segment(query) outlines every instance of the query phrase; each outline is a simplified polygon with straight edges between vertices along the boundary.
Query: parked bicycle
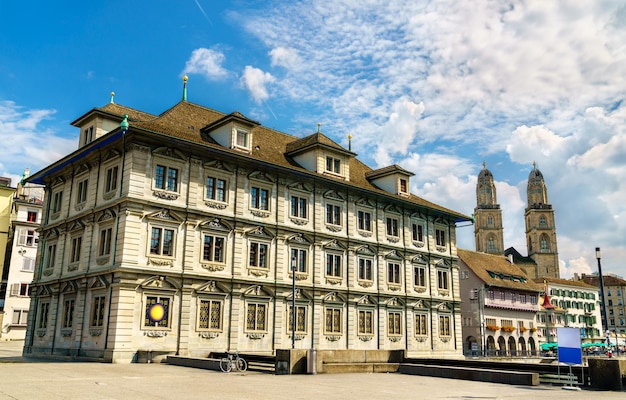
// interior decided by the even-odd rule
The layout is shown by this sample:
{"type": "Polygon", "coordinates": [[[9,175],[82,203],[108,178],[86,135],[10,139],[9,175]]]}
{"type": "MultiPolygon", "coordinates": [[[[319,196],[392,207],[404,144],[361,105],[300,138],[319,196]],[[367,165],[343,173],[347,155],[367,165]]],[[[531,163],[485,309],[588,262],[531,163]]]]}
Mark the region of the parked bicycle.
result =
{"type": "Polygon", "coordinates": [[[247,361],[239,356],[239,351],[234,353],[227,353],[227,357],[222,358],[220,361],[220,368],[222,372],[230,372],[234,370],[241,372],[245,372],[248,367],[247,361]]]}

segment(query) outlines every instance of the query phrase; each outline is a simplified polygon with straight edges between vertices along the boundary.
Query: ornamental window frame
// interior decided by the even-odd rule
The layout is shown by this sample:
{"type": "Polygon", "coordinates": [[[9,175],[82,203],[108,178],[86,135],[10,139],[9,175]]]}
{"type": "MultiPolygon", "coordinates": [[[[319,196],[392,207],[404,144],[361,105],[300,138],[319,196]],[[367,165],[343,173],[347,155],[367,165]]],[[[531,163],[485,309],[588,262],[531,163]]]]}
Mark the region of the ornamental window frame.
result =
{"type": "Polygon", "coordinates": [[[42,301],[39,305],[37,315],[37,321],[36,323],[37,329],[44,330],[48,328],[49,321],[50,305],[50,301],[42,301]]]}
{"type": "Polygon", "coordinates": [[[414,327],[415,331],[414,333],[416,337],[425,337],[429,336],[430,331],[429,330],[429,320],[428,316],[429,316],[428,312],[424,311],[419,311],[414,313],[414,317],[415,325],[414,327]]]}
{"type": "Polygon", "coordinates": [[[222,234],[214,232],[206,231],[201,231],[201,242],[200,261],[205,263],[209,262],[212,263],[226,264],[227,240],[227,235],[223,233],[222,234]],[[217,242],[221,243],[219,249],[221,250],[218,257],[216,257],[215,246],[219,243],[217,242]],[[207,243],[207,238],[211,238],[210,243],[207,243]],[[208,250],[207,244],[211,245],[208,250]]]}
{"type": "Polygon", "coordinates": [[[117,192],[120,177],[119,166],[116,161],[116,163],[109,166],[105,167],[105,178],[103,190],[103,194],[105,195],[117,192]]]}
{"type": "Polygon", "coordinates": [[[51,198],[52,202],[50,209],[52,214],[54,215],[58,213],[62,210],[63,204],[63,189],[58,189],[60,190],[53,191],[51,198]]]}
{"type": "Polygon", "coordinates": [[[181,169],[179,165],[174,165],[170,162],[165,162],[159,159],[156,163],[153,171],[154,175],[152,182],[153,187],[155,190],[172,193],[179,193],[180,187],[182,167],[181,169]]]}
{"type": "Polygon", "coordinates": [[[400,217],[392,214],[386,216],[385,221],[385,225],[386,233],[387,237],[398,238],[400,237],[400,217]]]}
{"type": "Polygon", "coordinates": [[[248,268],[262,269],[265,270],[269,269],[270,265],[271,253],[271,244],[268,240],[250,239],[248,245],[248,251],[247,264],[248,268]],[[264,255],[262,249],[264,248],[265,250],[264,255]],[[253,250],[254,252],[254,261],[253,258],[253,250]],[[264,263],[260,262],[264,259],[264,263]]]}
{"type": "Polygon", "coordinates": [[[444,338],[453,336],[452,335],[452,325],[451,327],[452,319],[451,314],[439,314],[438,316],[439,324],[438,329],[439,327],[439,336],[444,338]]]}
{"type": "Polygon", "coordinates": [[[216,203],[224,204],[228,203],[229,197],[229,179],[222,175],[211,172],[205,171],[204,182],[204,191],[203,196],[204,200],[218,202],[216,203]]]}
{"type": "Polygon", "coordinates": [[[97,253],[98,257],[105,257],[110,256],[112,249],[112,241],[113,241],[112,237],[113,225],[109,223],[104,225],[100,227],[99,232],[98,244],[97,253]]]}
{"type": "Polygon", "coordinates": [[[437,268],[437,286],[438,290],[442,290],[445,291],[449,290],[450,284],[449,279],[450,281],[450,274],[448,270],[446,269],[441,268],[437,268]]]}
{"type": "Polygon", "coordinates": [[[173,309],[174,297],[171,293],[166,293],[158,291],[153,291],[145,291],[142,296],[142,303],[143,317],[141,325],[141,330],[172,330],[173,322],[172,324],[173,317],[172,313],[173,309]],[[164,307],[164,315],[162,320],[158,321],[152,321],[149,315],[150,309],[152,306],[159,303],[164,307]]]}
{"type": "Polygon", "coordinates": [[[327,201],[325,204],[325,222],[327,226],[338,227],[343,227],[343,205],[338,202],[327,201]]]}
{"type": "Polygon", "coordinates": [[[389,337],[398,336],[402,336],[403,332],[402,319],[403,321],[402,315],[402,311],[398,310],[387,310],[387,334],[389,337]]]}
{"type": "Polygon", "coordinates": [[[252,135],[250,131],[236,126],[233,130],[233,146],[235,149],[239,149],[247,151],[251,151],[252,135]]]}
{"type": "Polygon", "coordinates": [[[387,282],[389,285],[398,286],[402,285],[402,263],[397,260],[387,260],[386,262],[387,282]]]}
{"type": "Polygon", "coordinates": [[[289,202],[289,216],[293,218],[304,220],[308,220],[309,216],[308,208],[309,206],[309,196],[298,193],[290,193],[289,202]]]}
{"type": "Polygon", "coordinates": [[[72,329],[74,320],[74,315],[76,308],[76,300],[75,296],[71,296],[65,297],[64,295],[63,304],[61,326],[62,329],[72,329]]]}
{"type": "Polygon", "coordinates": [[[357,256],[357,277],[358,281],[363,282],[373,282],[374,278],[374,257],[357,256]]]}
{"type": "MultiPolygon", "coordinates": [[[[296,329],[295,334],[307,334],[307,321],[308,307],[303,304],[296,304],[296,329]]],[[[293,304],[286,304],[286,311],[287,315],[285,320],[287,323],[286,328],[286,332],[288,335],[292,334],[292,321],[293,315],[292,310],[293,304]]]]}
{"type": "Polygon", "coordinates": [[[308,275],[309,271],[308,263],[308,259],[309,249],[302,246],[294,245],[290,245],[289,250],[289,258],[290,262],[289,267],[290,273],[292,268],[292,263],[295,257],[296,269],[296,274],[303,274],[308,275]]]}
{"type": "Polygon", "coordinates": [[[56,261],[57,242],[56,241],[47,242],[46,250],[44,256],[44,270],[53,271],[56,261]]]}
{"type": "Polygon", "coordinates": [[[87,203],[89,185],[89,181],[88,176],[81,179],[77,179],[76,186],[76,195],[75,204],[76,206],[87,203]]]}
{"type": "Polygon", "coordinates": [[[148,226],[150,234],[148,241],[147,256],[151,257],[168,258],[175,258],[176,254],[177,231],[178,231],[176,227],[170,225],[159,223],[154,223],[150,222],[148,226]]]}
{"type": "Polygon", "coordinates": [[[249,204],[250,210],[257,211],[271,212],[272,189],[265,185],[255,183],[250,189],[249,195],[250,199],[250,203],[249,204]]]}
{"type": "Polygon", "coordinates": [[[325,162],[324,164],[325,168],[325,172],[336,175],[341,175],[342,163],[342,162],[341,158],[339,158],[333,155],[326,155],[325,158],[325,162]]]}
{"type": "Polygon", "coordinates": [[[245,304],[246,306],[246,318],[244,328],[244,332],[249,333],[268,333],[268,316],[270,312],[269,301],[255,299],[253,300],[246,300],[245,304]],[[262,320],[259,319],[260,310],[262,310],[263,316],[262,320]],[[254,318],[250,319],[251,314],[254,314],[254,318]]]}
{"type": "Polygon", "coordinates": [[[223,320],[224,316],[224,306],[225,302],[223,298],[218,298],[206,296],[199,296],[197,300],[197,307],[196,330],[200,332],[224,332],[224,324],[223,320]],[[206,326],[203,326],[203,316],[206,312],[206,326]],[[218,315],[214,319],[214,314],[218,315]],[[206,307],[202,306],[206,303],[206,307]],[[215,306],[219,304],[219,307],[215,306]]]}
{"type": "Polygon", "coordinates": [[[375,312],[374,308],[359,307],[356,311],[357,315],[357,320],[356,318],[357,326],[357,335],[362,336],[374,336],[374,330],[375,312]]]}
{"type": "Polygon", "coordinates": [[[100,328],[104,327],[106,318],[107,300],[106,294],[102,292],[92,293],[90,304],[90,313],[89,326],[93,328],[100,328]]]}
{"type": "Polygon", "coordinates": [[[343,334],[343,307],[339,306],[329,305],[324,307],[324,334],[329,335],[343,334]]]}
{"type": "Polygon", "coordinates": [[[428,287],[428,273],[426,264],[415,264],[414,262],[413,267],[414,278],[413,280],[414,288],[425,289],[428,287]]]}
{"type": "Polygon", "coordinates": [[[412,241],[418,243],[424,243],[424,224],[416,221],[412,221],[411,228],[412,241]]]}
{"type": "Polygon", "coordinates": [[[82,235],[71,236],[70,252],[69,255],[69,264],[76,264],[80,262],[82,251],[82,235]]]}
{"type": "Polygon", "coordinates": [[[373,223],[372,212],[361,208],[357,208],[357,229],[361,231],[370,233],[373,232],[373,223]]]}
{"type": "Polygon", "coordinates": [[[344,268],[343,264],[344,256],[343,252],[335,251],[325,251],[325,258],[326,261],[325,266],[325,277],[330,278],[343,278],[344,274],[344,268]]]}

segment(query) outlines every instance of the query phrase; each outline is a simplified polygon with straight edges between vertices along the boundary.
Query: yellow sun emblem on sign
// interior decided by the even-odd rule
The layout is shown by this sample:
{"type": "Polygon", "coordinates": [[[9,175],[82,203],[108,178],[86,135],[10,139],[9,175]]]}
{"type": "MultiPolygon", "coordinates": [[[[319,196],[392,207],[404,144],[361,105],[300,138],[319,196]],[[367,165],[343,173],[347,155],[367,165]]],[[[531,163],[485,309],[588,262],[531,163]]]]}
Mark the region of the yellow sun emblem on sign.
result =
{"type": "Polygon", "coordinates": [[[148,314],[149,317],[152,322],[158,322],[162,321],[165,317],[166,315],[166,311],[164,305],[161,303],[155,303],[149,307],[148,314]]]}

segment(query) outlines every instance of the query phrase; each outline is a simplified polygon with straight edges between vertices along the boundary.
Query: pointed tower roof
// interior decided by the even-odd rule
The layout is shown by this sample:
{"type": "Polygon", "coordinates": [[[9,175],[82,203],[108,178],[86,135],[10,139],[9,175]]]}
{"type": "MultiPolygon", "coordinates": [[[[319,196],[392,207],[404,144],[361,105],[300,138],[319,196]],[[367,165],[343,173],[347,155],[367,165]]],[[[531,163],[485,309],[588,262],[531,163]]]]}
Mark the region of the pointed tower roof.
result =
{"type": "Polygon", "coordinates": [[[544,280],[544,292],[543,301],[541,305],[543,309],[548,310],[549,310],[557,308],[555,306],[551,304],[550,298],[548,292],[547,281],[544,280]]]}
{"type": "Polygon", "coordinates": [[[543,208],[544,206],[549,204],[548,200],[547,189],[545,183],[544,178],[541,172],[537,167],[536,161],[533,164],[533,170],[530,172],[527,185],[527,202],[529,208],[543,208]]]}

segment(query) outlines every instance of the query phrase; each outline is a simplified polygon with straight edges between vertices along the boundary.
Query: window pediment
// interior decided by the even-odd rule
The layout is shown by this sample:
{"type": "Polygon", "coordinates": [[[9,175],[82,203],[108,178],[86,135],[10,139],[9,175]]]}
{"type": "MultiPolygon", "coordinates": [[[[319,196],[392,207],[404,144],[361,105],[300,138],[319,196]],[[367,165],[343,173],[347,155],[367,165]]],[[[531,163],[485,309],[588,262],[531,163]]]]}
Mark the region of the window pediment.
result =
{"type": "Polygon", "coordinates": [[[177,150],[172,148],[166,147],[161,147],[154,150],[153,150],[152,154],[154,155],[158,155],[162,156],[178,161],[182,161],[186,160],[184,154],[177,150]]]}
{"type": "Polygon", "coordinates": [[[252,285],[254,286],[249,286],[243,293],[244,298],[245,297],[253,297],[266,298],[271,297],[274,295],[273,291],[266,287],[262,285],[252,285]]]}
{"type": "Polygon", "coordinates": [[[244,229],[245,234],[249,236],[253,236],[263,238],[270,239],[274,238],[274,235],[270,233],[262,226],[256,226],[258,227],[249,228],[245,230],[244,229]]]}
{"type": "Polygon", "coordinates": [[[323,195],[324,198],[343,201],[345,200],[345,197],[340,193],[335,190],[328,190],[330,191],[326,191],[323,195]]]}
{"type": "Polygon", "coordinates": [[[202,165],[206,168],[210,168],[215,169],[221,171],[233,172],[234,168],[229,164],[223,162],[219,160],[214,160],[207,162],[202,165]]]}
{"type": "Polygon", "coordinates": [[[220,231],[229,232],[233,229],[231,225],[223,221],[222,219],[218,218],[214,218],[212,219],[204,222],[200,224],[201,228],[212,230],[216,230],[220,231]]]}
{"type": "Polygon", "coordinates": [[[214,294],[226,296],[229,292],[228,287],[222,283],[217,281],[208,281],[196,289],[196,293],[214,294]]]}
{"type": "Polygon", "coordinates": [[[273,184],[275,181],[274,177],[273,177],[269,175],[264,172],[259,171],[255,171],[251,173],[250,173],[248,177],[250,179],[273,184]]]}
{"type": "Polygon", "coordinates": [[[175,213],[172,212],[168,209],[163,209],[146,215],[146,218],[154,220],[164,221],[169,222],[178,223],[182,223],[183,219],[175,213]]]}

